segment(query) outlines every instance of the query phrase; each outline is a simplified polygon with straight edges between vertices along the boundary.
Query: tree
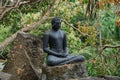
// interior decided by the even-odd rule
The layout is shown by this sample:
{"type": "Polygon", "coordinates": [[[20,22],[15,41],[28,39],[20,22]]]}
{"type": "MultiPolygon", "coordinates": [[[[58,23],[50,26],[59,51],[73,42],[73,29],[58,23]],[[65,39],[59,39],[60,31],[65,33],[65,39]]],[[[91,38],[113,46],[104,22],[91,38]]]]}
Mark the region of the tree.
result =
{"type": "MultiPolygon", "coordinates": [[[[45,5],[47,6],[47,10],[44,14],[39,21],[34,24],[31,25],[23,28],[19,30],[11,36],[6,39],[0,46],[0,50],[4,49],[4,48],[14,40],[18,32],[21,31],[28,32],[32,30],[42,23],[47,19],[48,19],[49,15],[53,9],[53,7],[56,2],[55,0],[52,0],[50,4],[49,5],[45,5]]],[[[1,5],[0,10],[1,8],[0,12],[1,11],[0,19],[2,19],[7,12],[12,10],[13,9],[19,9],[20,6],[26,4],[32,4],[37,2],[42,3],[43,0],[27,0],[29,1],[16,0],[12,1],[12,0],[11,1],[7,0],[8,1],[5,0],[5,2],[3,1],[2,0],[1,5]]]]}

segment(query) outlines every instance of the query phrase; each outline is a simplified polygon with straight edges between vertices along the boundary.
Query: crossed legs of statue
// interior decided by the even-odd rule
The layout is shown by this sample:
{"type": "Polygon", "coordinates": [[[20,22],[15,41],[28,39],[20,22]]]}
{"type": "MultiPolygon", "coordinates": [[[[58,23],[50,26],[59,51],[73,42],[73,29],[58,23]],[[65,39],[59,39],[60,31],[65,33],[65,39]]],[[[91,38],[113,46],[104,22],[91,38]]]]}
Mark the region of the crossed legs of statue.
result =
{"type": "Polygon", "coordinates": [[[60,65],[73,63],[80,62],[81,62],[85,61],[85,57],[80,55],[79,56],[69,55],[68,56],[63,58],[64,57],[58,57],[50,55],[50,56],[47,57],[47,65],[50,66],[60,65]]]}

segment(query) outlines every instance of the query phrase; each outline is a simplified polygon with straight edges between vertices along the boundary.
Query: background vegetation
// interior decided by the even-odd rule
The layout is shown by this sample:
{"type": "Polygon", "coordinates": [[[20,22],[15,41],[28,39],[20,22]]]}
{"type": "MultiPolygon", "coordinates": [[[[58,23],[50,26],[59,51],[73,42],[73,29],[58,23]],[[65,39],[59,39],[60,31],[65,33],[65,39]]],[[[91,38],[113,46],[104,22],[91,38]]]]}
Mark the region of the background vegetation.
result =
{"type": "MultiPolygon", "coordinates": [[[[64,30],[67,34],[68,41],[69,51],[72,54],[80,54],[85,56],[86,58],[86,63],[88,72],[90,76],[109,75],[115,75],[120,76],[120,40],[120,13],[119,0],[91,0],[56,0],[54,5],[53,6],[54,9],[52,11],[49,15],[48,19],[43,23],[37,27],[37,28],[30,31],[29,32],[29,33],[42,37],[45,31],[46,31],[51,28],[51,22],[50,22],[52,17],[60,17],[62,20],[62,30],[64,30]]],[[[17,31],[27,27],[34,24],[39,21],[42,17],[44,15],[48,16],[48,14],[45,14],[48,8],[52,3],[53,5],[52,0],[42,0],[35,3],[30,4],[28,3],[24,5],[19,6],[19,8],[10,10],[10,12],[7,12],[4,16],[0,21],[0,42],[1,44],[9,37],[17,32],[17,31]]],[[[6,55],[9,51],[11,47],[10,45],[0,51],[1,58],[6,59],[6,55]]]]}

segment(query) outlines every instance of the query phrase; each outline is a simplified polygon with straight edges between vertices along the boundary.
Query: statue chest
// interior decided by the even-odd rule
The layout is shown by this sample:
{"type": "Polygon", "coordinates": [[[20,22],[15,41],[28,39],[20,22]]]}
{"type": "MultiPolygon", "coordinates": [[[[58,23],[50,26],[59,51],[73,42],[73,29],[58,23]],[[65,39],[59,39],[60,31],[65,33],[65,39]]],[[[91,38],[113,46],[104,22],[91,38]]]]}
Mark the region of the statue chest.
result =
{"type": "Polygon", "coordinates": [[[60,31],[58,32],[51,32],[49,36],[49,43],[51,47],[62,48],[63,44],[64,34],[60,31]]]}
{"type": "Polygon", "coordinates": [[[49,36],[49,40],[56,41],[62,41],[64,36],[64,34],[60,31],[58,32],[51,32],[49,36]]]}

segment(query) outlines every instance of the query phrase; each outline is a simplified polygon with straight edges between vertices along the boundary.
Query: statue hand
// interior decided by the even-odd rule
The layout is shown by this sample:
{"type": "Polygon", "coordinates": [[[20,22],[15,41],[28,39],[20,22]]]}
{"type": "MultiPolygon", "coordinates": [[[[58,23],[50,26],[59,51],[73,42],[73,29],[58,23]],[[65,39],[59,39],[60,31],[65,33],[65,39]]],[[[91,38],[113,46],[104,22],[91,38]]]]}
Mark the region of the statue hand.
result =
{"type": "Polygon", "coordinates": [[[61,53],[61,57],[65,57],[69,55],[66,53],[61,53]]]}

